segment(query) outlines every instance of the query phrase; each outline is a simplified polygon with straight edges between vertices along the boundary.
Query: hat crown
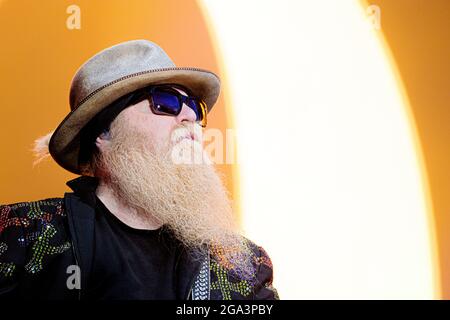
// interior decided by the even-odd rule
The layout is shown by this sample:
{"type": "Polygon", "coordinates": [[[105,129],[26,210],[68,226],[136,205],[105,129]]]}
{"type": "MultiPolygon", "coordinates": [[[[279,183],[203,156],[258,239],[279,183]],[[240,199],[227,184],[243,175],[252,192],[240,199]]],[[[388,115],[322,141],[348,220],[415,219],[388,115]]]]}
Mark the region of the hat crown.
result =
{"type": "Polygon", "coordinates": [[[73,78],[70,90],[70,104],[71,110],[76,109],[80,103],[92,93],[110,83],[124,77],[144,71],[165,68],[175,67],[174,63],[162,48],[153,42],[146,40],[133,40],[118,44],[103,50],[93,56],[80,67],[73,78]]]}

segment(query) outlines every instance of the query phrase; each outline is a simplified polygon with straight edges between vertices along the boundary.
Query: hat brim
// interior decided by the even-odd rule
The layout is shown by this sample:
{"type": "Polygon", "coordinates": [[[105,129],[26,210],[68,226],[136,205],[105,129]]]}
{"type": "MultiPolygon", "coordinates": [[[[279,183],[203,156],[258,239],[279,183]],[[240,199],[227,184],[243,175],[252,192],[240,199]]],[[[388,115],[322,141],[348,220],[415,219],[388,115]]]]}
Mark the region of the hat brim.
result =
{"type": "Polygon", "coordinates": [[[80,138],[79,134],[82,128],[97,114],[106,107],[119,98],[126,94],[152,84],[172,83],[179,84],[186,87],[196,96],[202,99],[206,104],[209,112],[216,102],[220,92],[220,80],[217,75],[209,71],[196,68],[173,67],[157,70],[142,71],[137,74],[132,74],[113,81],[91,93],[75,108],[69,113],[56,129],[49,142],[49,151],[54,160],[61,166],[72,173],[81,174],[78,161],[80,138]]]}

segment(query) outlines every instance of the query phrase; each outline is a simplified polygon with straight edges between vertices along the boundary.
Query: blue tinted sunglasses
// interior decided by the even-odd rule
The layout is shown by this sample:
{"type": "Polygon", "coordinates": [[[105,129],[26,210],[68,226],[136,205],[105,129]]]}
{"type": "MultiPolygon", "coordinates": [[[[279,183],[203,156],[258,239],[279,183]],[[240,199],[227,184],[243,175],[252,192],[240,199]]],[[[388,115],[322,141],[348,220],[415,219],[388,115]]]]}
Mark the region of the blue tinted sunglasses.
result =
{"type": "Polygon", "coordinates": [[[147,99],[149,100],[151,109],[154,114],[176,116],[181,112],[183,104],[185,104],[195,112],[196,116],[196,120],[202,127],[206,127],[207,123],[207,107],[204,101],[190,94],[190,93],[187,89],[179,85],[165,84],[163,85],[157,85],[148,87],[145,91],[147,94],[147,99]],[[175,87],[186,92],[189,96],[184,96],[172,87],[175,87]]]}

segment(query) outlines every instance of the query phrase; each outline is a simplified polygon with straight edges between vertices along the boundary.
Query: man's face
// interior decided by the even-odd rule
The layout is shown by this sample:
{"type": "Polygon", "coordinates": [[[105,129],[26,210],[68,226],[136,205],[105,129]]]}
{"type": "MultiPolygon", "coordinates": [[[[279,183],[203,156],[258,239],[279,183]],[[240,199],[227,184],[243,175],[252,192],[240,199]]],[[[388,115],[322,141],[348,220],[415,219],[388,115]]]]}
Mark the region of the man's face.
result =
{"type": "MultiPolygon", "coordinates": [[[[162,115],[154,114],[151,110],[149,101],[146,99],[126,109],[122,112],[135,127],[138,130],[147,136],[152,142],[161,147],[174,139],[173,134],[175,129],[179,128],[180,124],[190,124],[192,128],[196,120],[196,113],[184,103],[180,114],[176,116],[162,115]]],[[[183,95],[187,96],[186,92],[178,88],[172,87],[183,95]]],[[[199,140],[198,133],[194,136],[189,135],[191,139],[199,140]]]]}

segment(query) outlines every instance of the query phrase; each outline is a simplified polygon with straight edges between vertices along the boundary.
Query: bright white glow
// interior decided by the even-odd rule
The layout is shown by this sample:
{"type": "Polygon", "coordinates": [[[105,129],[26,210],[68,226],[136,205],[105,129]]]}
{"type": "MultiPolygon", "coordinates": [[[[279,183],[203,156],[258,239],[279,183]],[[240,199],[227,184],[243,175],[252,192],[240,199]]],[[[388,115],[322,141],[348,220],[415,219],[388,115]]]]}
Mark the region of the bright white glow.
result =
{"type": "Polygon", "coordinates": [[[433,269],[424,192],[412,133],[405,110],[406,105],[383,48],[365,18],[365,11],[356,1],[204,0],[200,2],[215,35],[231,95],[237,133],[238,153],[240,157],[243,220],[248,236],[267,250],[273,261],[275,269],[274,282],[282,299],[348,299],[434,298],[433,269]]]}

